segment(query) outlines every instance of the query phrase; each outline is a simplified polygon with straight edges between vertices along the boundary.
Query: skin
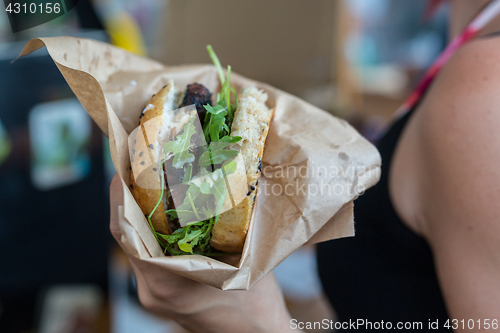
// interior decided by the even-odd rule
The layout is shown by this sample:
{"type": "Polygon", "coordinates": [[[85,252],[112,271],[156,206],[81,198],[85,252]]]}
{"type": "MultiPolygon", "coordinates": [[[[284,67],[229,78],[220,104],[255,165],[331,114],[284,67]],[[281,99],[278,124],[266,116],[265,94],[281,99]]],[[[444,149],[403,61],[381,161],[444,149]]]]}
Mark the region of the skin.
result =
{"type": "MultiPolygon", "coordinates": [[[[394,207],[405,224],[428,241],[433,251],[438,278],[451,319],[466,320],[500,319],[500,189],[500,135],[495,135],[500,128],[500,39],[493,38],[470,42],[455,54],[439,75],[422,103],[405,128],[392,161],[389,186],[394,207]]],[[[140,300],[147,309],[160,315],[173,318],[192,332],[290,332],[290,319],[279,287],[273,275],[267,276],[248,291],[220,291],[176,275],[145,270],[134,258],[130,257],[137,280],[140,300]]],[[[449,34],[454,37],[487,1],[481,0],[453,0],[449,34]]],[[[117,210],[124,200],[119,178],[115,177],[111,185],[111,230],[116,239],[120,237],[117,221],[117,210]]],[[[484,30],[483,35],[500,29],[500,19],[496,19],[484,30]]],[[[476,328],[467,332],[481,332],[476,328]]]]}
{"type": "MultiPolygon", "coordinates": [[[[224,291],[196,282],[173,273],[169,274],[162,271],[151,270],[147,267],[142,267],[141,262],[132,256],[129,257],[137,282],[139,299],[144,307],[150,311],[161,316],[172,318],[192,333],[205,332],[240,332],[244,333],[263,332],[276,333],[274,332],[300,332],[289,328],[291,318],[286,308],[283,296],[274,275],[270,274],[258,282],[249,291],[224,291]]],[[[118,206],[123,205],[123,187],[120,179],[116,174],[110,185],[110,193],[111,215],[110,228],[115,239],[119,240],[121,236],[118,224],[118,206]]]]}
{"type": "MultiPolygon", "coordinates": [[[[477,320],[500,319],[500,220],[500,136],[496,135],[500,125],[500,96],[499,92],[500,72],[500,41],[497,37],[472,41],[460,49],[452,58],[439,75],[422,103],[406,126],[392,161],[389,185],[392,200],[396,210],[405,224],[428,241],[433,251],[438,278],[449,314],[451,319],[476,320],[475,329],[467,332],[479,332],[477,320]]],[[[457,0],[452,2],[451,34],[456,35],[485,1],[457,0]]],[[[495,19],[481,35],[500,30],[499,19],[495,19]]]]}

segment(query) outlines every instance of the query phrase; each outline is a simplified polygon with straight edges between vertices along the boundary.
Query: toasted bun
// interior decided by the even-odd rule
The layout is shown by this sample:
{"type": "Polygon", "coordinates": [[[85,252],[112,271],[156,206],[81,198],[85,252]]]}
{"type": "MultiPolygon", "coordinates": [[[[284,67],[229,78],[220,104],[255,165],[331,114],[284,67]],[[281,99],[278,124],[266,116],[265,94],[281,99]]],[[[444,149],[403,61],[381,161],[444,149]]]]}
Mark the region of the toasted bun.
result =
{"type": "Polygon", "coordinates": [[[259,177],[261,173],[261,167],[263,151],[274,109],[271,110],[265,105],[268,97],[266,93],[253,87],[244,90],[239,100],[239,104],[235,114],[231,129],[231,136],[239,136],[243,138],[237,143],[240,147],[241,153],[244,159],[248,185],[248,195],[236,207],[221,214],[212,231],[211,245],[218,250],[226,252],[241,252],[245,241],[253,210],[259,177]]]}
{"type": "MultiPolygon", "coordinates": [[[[239,104],[235,114],[231,129],[231,136],[241,136],[242,140],[234,145],[239,145],[241,154],[245,162],[245,170],[247,178],[248,194],[236,207],[221,214],[212,231],[211,245],[216,249],[226,252],[240,252],[243,248],[253,211],[259,177],[261,173],[261,164],[264,147],[274,110],[270,110],[266,105],[268,95],[261,90],[252,87],[244,90],[239,99],[239,104]]],[[[172,80],[166,86],[150,99],[140,119],[140,127],[147,135],[146,142],[136,145],[134,154],[131,159],[132,163],[132,170],[141,170],[137,180],[132,171],[130,181],[132,194],[145,215],[149,216],[161,198],[161,179],[163,172],[160,165],[162,144],[168,137],[173,138],[189,117],[185,117],[186,113],[169,114],[166,112],[178,108],[179,98],[172,80]],[[146,155],[155,161],[147,168],[141,167],[146,155]]],[[[170,234],[174,231],[165,214],[165,196],[169,193],[168,189],[164,195],[151,219],[154,229],[164,234],[170,234]]]]}
{"type": "MultiPolygon", "coordinates": [[[[146,154],[151,153],[154,160],[157,162],[161,146],[159,143],[158,136],[163,125],[163,112],[175,109],[176,96],[173,81],[170,81],[166,86],[151,98],[143,112],[140,122],[141,129],[147,133],[147,141],[144,147],[138,147],[135,150],[136,155],[132,157],[132,163],[137,165],[141,163],[142,159],[137,157],[141,151],[146,154]],[[153,119],[156,121],[147,122],[153,119]],[[149,144],[153,144],[152,149],[149,144]]],[[[158,162],[150,166],[151,170],[147,170],[139,175],[140,179],[136,179],[132,171],[130,181],[132,194],[144,214],[148,216],[153,210],[161,196],[161,170],[158,169],[158,162]],[[140,183],[140,186],[136,183],[140,183]]],[[[163,202],[161,202],[152,216],[151,221],[155,230],[165,234],[172,234],[168,222],[164,212],[165,211],[163,202]]],[[[133,165],[132,169],[140,170],[133,165]]]]}

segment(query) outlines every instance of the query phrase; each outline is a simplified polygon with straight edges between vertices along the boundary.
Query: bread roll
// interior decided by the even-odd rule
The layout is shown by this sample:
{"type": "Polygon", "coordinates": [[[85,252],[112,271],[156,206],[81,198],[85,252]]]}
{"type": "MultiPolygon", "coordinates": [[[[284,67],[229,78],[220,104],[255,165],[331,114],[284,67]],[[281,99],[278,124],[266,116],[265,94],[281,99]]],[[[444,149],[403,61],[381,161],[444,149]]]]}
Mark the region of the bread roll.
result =
{"type": "Polygon", "coordinates": [[[243,138],[236,144],[240,146],[240,152],[244,159],[248,185],[248,193],[245,199],[234,208],[221,214],[212,231],[211,245],[216,249],[226,252],[241,252],[245,241],[253,210],[258,184],[258,180],[261,173],[263,151],[274,109],[270,109],[265,105],[268,97],[266,93],[253,87],[244,90],[241,95],[231,128],[231,136],[239,136],[243,138]]]}
{"type": "MultiPolygon", "coordinates": [[[[146,143],[145,147],[138,147],[135,150],[135,156],[132,156],[132,164],[136,164],[138,167],[132,167],[133,170],[139,170],[138,166],[146,157],[152,157],[154,161],[147,170],[141,172],[137,180],[132,171],[130,181],[132,194],[142,211],[147,217],[151,213],[161,197],[161,170],[158,166],[158,160],[161,155],[161,146],[158,137],[164,124],[164,113],[172,110],[176,108],[175,101],[176,95],[173,81],[170,81],[167,85],[151,98],[143,112],[140,121],[140,126],[142,130],[138,132],[138,135],[144,135],[146,143]],[[139,157],[140,152],[144,154],[139,157]]],[[[155,230],[164,234],[171,234],[167,218],[164,213],[164,206],[162,201],[150,219],[155,230]]]]}
{"type": "MultiPolygon", "coordinates": [[[[179,96],[172,80],[165,87],[152,97],[143,111],[140,121],[140,126],[131,155],[132,169],[130,183],[133,196],[145,215],[149,216],[159,201],[158,206],[151,218],[152,225],[156,231],[165,234],[171,234],[176,228],[164,213],[170,194],[168,187],[164,188],[163,197],[161,201],[161,179],[164,175],[161,162],[164,157],[162,150],[163,144],[175,137],[189,120],[196,116],[196,110],[168,112],[179,108],[179,96]],[[138,170],[139,175],[134,175],[134,170],[138,170]]],[[[267,93],[252,87],[244,90],[240,97],[231,128],[231,136],[241,136],[241,140],[233,145],[233,149],[238,148],[243,159],[248,188],[248,193],[237,206],[221,214],[212,230],[211,244],[213,248],[226,252],[240,252],[242,251],[252,214],[262,166],[262,157],[271,119],[274,111],[266,107],[267,93]]]]}

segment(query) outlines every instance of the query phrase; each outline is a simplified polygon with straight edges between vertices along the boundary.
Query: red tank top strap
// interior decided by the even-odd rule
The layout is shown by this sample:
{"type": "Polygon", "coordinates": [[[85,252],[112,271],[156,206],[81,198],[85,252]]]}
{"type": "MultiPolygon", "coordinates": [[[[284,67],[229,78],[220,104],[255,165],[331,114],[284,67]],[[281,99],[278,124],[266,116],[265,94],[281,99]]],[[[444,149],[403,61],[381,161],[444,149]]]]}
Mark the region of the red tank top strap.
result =
{"type": "Polygon", "coordinates": [[[484,27],[500,14],[500,0],[493,0],[484,7],[472,20],[459,36],[455,37],[436,60],[425,73],[422,79],[400,108],[395,113],[396,118],[400,118],[408,112],[413,109],[416,104],[420,101],[427,89],[444,66],[456,51],[467,42],[477,36],[484,27]]]}

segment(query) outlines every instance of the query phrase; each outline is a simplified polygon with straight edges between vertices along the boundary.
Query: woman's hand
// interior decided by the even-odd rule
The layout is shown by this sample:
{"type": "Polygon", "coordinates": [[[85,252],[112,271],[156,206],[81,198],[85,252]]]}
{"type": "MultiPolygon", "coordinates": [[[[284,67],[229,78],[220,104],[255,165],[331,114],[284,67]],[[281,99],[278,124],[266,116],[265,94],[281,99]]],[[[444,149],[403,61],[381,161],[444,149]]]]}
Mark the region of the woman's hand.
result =
{"type": "MultiPolygon", "coordinates": [[[[181,276],[155,268],[128,254],[129,258],[136,277],[139,299],[145,308],[161,316],[168,317],[176,321],[191,332],[285,332],[292,331],[290,327],[290,316],[286,308],[281,291],[273,274],[268,275],[257,283],[249,291],[224,291],[202,284],[181,276]]],[[[110,228],[113,235],[118,241],[121,237],[118,222],[118,206],[123,204],[123,189],[120,178],[116,174],[110,185],[110,195],[111,211],[110,228]]]]}

